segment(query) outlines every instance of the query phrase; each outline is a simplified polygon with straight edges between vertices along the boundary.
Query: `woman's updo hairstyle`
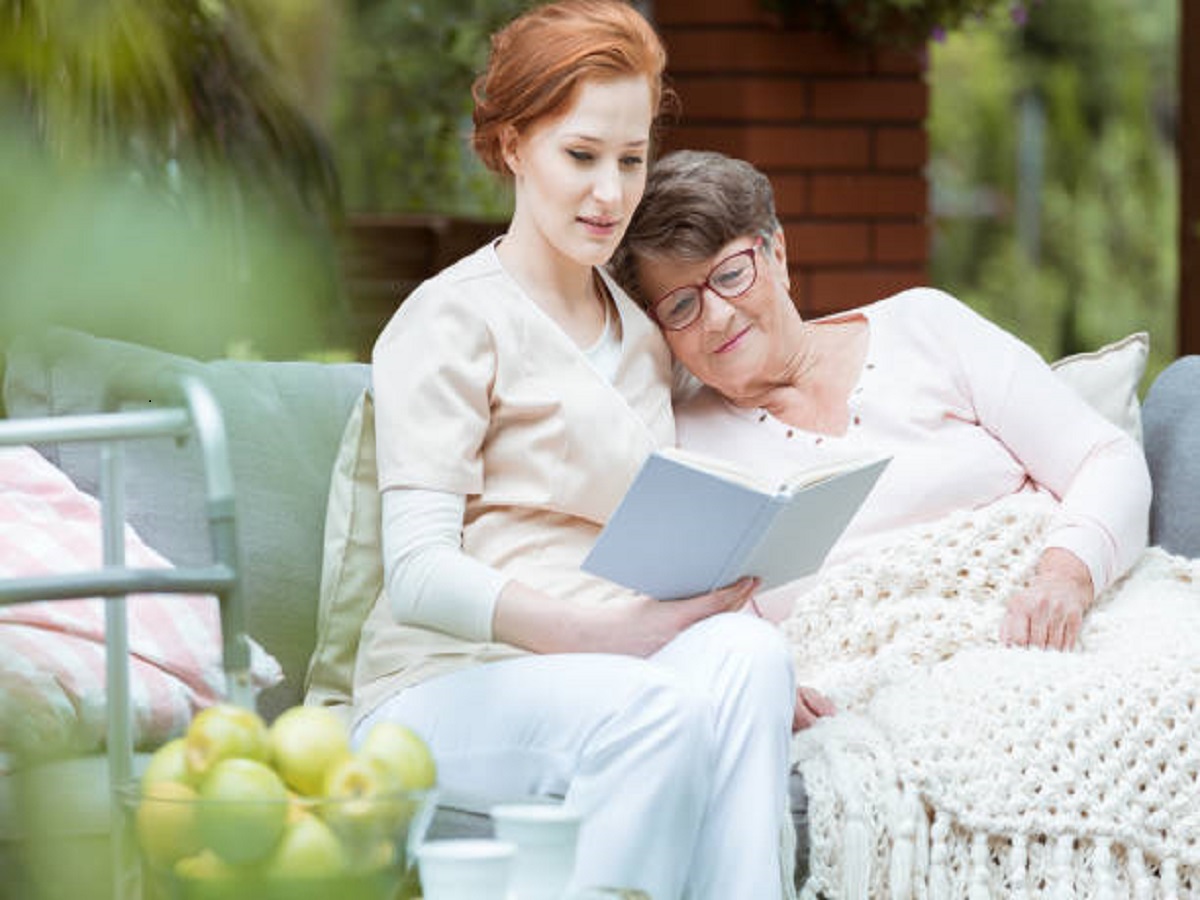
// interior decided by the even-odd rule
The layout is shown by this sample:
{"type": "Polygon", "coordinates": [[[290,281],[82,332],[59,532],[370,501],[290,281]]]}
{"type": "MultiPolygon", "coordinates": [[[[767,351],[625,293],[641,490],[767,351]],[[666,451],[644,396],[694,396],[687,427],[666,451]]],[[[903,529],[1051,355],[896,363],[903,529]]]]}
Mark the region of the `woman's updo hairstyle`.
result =
{"type": "Polygon", "coordinates": [[[653,28],[639,12],[623,0],[560,0],[534,8],[492,35],[488,67],[474,82],[473,148],[482,161],[491,171],[506,177],[511,175],[502,153],[506,125],[522,134],[533,122],[565,112],[580,85],[589,80],[610,80],[631,76],[645,76],[651,90],[652,109],[659,115],[674,98],[662,85],[666,61],[665,49],[653,28]]]}

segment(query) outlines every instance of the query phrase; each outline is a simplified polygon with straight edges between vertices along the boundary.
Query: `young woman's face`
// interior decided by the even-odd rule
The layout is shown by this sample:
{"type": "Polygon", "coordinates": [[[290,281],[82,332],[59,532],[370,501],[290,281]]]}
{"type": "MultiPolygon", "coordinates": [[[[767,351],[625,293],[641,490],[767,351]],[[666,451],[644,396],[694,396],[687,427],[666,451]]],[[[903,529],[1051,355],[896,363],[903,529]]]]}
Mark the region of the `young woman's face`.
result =
{"type": "Polygon", "coordinates": [[[593,266],[605,263],[616,248],[645,188],[647,155],[653,116],[650,85],[643,77],[629,77],[608,81],[585,81],[578,90],[573,103],[562,116],[537,123],[508,142],[505,158],[513,172],[518,214],[536,230],[539,240],[557,253],[579,264],[593,266]]]}

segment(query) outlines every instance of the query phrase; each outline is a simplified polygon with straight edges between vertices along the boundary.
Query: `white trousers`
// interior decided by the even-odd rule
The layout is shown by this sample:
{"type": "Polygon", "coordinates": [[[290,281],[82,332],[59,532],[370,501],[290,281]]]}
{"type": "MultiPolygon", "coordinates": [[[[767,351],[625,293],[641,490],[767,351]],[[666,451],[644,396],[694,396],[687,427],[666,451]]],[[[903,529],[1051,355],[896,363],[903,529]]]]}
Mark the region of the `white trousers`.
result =
{"type": "Polygon", "coordinates": [[[391,698],[361,722],[355,734],[358,739],[378,720],[391,719],[410,726],[429,741],[444,788],[493,796],[555,794],[582,815],[574,887],[607,885],[641,888],[654,900],[774,900],[781,896],[780,835],[787,809],[788,756],[795,689],[790,655],[776,626],[748,614],[732,613],[710,617],[687,630],[649,659],[603,654],[537,655],[473,667],[412,687],[391,698]]]}

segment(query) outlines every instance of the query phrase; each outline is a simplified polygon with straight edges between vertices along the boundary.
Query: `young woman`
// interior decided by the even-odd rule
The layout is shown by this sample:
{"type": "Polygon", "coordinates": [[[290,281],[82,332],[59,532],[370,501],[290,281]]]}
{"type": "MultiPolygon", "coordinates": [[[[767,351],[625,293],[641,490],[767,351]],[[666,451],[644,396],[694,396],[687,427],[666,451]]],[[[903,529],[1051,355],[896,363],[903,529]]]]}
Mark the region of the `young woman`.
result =
{"type": "Polygon", "coordinates": [[[580,562],[650,450],[674,442],[667,350],[656,327],[601,268],[614,251],[643,192],[655,121],[663,102],[664,51],[652,28],[630,5],[616,0],[564,0],[533,9],[494,35],[488,67],[475,86],[474,147],[487,166],[512,181],[516,208],[506,234],[432,278],[409,297],[377,340],[372,363],[386,587],[365,625],[356,668],[356,733],[388,718],[416,727],[434,749],[442,786],[501,795],[534,791],[557,794],[582,815],[575,884],[638,887],[657,900],[780,896],[779,835],[785,813],[788,749],[796,694],[788,650],[772,624],[740,612],[756,586],[752,578],[700,597],[665,604],[581,573],[580,562]]]}

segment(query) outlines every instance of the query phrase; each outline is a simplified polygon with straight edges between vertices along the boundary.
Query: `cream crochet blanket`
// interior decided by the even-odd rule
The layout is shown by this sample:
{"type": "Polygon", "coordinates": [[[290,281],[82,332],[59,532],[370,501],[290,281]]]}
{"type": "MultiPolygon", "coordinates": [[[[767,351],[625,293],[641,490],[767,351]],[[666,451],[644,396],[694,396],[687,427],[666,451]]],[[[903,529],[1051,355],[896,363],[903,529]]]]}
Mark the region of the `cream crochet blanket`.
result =
{"type": "Polygon", "coordinates": [[[1002,647],[997,637],[1005,599],[1022,584],[1036,559],[1048,514],[1046,501],[1025,495],[924,528],[867,559],[830,571],[782,625],[794,648],[798,680],[831,694],[843,712],[798,735],[793,749],[809,793],[810,873],[802,898],[1123,898],[1200,896],[1200,564],[1151,548],[1125,578],[1099,598],[1085,619],[1079,651],[1067,653],[1002,647]]]}

